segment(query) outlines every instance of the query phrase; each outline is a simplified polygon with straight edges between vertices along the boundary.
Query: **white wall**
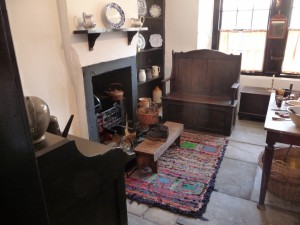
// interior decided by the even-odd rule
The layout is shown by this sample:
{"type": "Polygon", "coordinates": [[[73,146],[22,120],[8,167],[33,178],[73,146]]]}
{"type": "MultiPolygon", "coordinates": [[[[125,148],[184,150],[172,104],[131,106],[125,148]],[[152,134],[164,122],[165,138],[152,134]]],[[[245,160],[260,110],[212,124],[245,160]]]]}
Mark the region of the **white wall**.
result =
{"type": "Polygon", "coordinates": [[[214,0],[199,0],[199,7],[198,28],[197,49],[209,49],[211,48],[212,40],[213,20],[214,6],[214,0]]]}
{"type": "Polygon", "coordinates": [[[12,33],[15,51],[22,83],[23,91],[25,96],[37,96],[43,99],[48,105],[50,109],[50,113],[58,117],[59,122],[61,129],[63,129],[70,115],[75,114],[74,121],[71,128],[73,133],[79,133],[80,129],[78,125],[78,116],[76,102],[74,101],[75,91],[71,82],[62,47],[60,27],[56,1],[50,0],[25,0],[21,1],[15,0],[7,0],[6,2],[8,11],[10,27],[12,33]]]}
{"type": "MultiPolygon", "coordinates": [[[[267,88],[271,88],[272,84],[272,77],[258,76],[253,76],[241,75],[240,80],[240,87],[243,88],[244,86],[263,87],[267,88]]],[[[289,88],[290,84],[293,84],[293,90],[300,90],[300,81],[299,79],[283,78],[274,78],[274,88],[289,88]]]]}
{"type": "MultiPolygon", "coordinates": [[[[42,0],[24,0],[20,1],[16,0],[7,0],[6,2],[16,55],[21,78],[24,95],[33,95],[42,98],[49,106],[51,114],[57,116],[61,129],[64,128],[68,119],[71,114],[75,115],[70,131],[70,133],[87,138],[88,134],[82,72],[81,67],[105,61],[131,56],[136,54],[136,38],[134,38],[132,46],[127,46],[127,33],[117,33],[103,34],[97,39],[93,51],[89,51],[87,39],[87,35],[73,35],[75,28],[74,17],[82,17],[82,12],[95,15],[97,27],[104,28],[106,24],[102,21],[101,16],[102,11],[105,5],[112,1],[104,0],[42,0]]],[[[130,17],[137,17],[137,0],[128,0],[125,2],[121,0],[116,0],[115,2],[121,6],[124,11],[126,19],[125,23],[123,27],[130,27],[130,17]]]]}
{"type": "Polygon", "coordinates": [[[197,49],[198,23],[198,8],[199,0],[190,0],[186,1],[178,0],[166,0],[165,30],[165,76],[169,77],[171,72],[172,56],[172,50],[177,51],[188,51],[197,49]]]}

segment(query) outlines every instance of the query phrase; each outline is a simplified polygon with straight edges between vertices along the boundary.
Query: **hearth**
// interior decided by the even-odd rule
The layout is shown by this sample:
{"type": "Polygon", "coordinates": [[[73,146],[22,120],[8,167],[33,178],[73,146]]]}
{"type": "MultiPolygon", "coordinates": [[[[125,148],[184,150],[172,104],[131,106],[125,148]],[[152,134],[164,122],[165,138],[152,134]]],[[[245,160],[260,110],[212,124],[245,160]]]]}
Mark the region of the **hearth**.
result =
{"type": "MultiPolygon", "coordinates": [[[[135,110],[137,106],[137,81],[136,58],[134,55],[133,57],[129,57],[106,62],[104,62],[88,66],[82,68],[83,72],[86,104],[88,128],[90,140],[98,142],[100,141],[99,130],[99,120],[97,123],[97,118],[99,118],[99,112],[95,112],[95,96],[101,101],[102,113],[106,110],[110,110],[116,112],[124,111],[126,115],[120,115],[136,123],[136,115],[135,110]],[[124,95],[121,101],[113,101],[108,94],[110,83],[119,83],[124,95]]],[[[111,113],[106,113],[105,116],[110,115],[111,113]]],[[[112,116],[117,114],[111,114],[112,116]]]]}

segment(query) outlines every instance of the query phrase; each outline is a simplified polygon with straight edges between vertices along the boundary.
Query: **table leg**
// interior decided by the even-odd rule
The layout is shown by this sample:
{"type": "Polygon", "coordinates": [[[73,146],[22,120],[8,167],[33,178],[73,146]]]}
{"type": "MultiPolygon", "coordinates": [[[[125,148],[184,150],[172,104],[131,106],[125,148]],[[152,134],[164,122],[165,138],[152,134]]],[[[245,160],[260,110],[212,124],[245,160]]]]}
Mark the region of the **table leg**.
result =
{"type": "Polygon", "coordinates": [[[263,169],[262,174],[260,191],[259,202],[257,206],[257,208],[261,209],[265,209],[264,203],[267,189],[268,185],[269,178],[271,169],[273,156],[274,152],[274,144],[268,144],[265,148],[264,154],[263,165],[263,169]]]}
{"type": "Polygon", "coordinates": [[[180,140],[181,136],[180,136],[175,140],[175,144],[179,147],[180,147],[180,140]]]}

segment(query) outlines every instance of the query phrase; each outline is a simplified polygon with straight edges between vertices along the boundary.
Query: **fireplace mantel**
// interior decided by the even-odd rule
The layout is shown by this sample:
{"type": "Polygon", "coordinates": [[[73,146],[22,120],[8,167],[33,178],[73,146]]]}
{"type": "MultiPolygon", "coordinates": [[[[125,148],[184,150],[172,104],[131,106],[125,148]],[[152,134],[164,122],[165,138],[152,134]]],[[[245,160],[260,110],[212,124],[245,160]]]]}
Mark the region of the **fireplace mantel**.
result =
{"type": "Polygon", "coordinates": [[[143,27],[139,28],[126,28],[116,29],[100,28],[96,29],[80,30],[76,30],[75,29],[74,34],[86,34],[88,37],[88,43],[90,52],[92,49],[93,51],[93,49],[95,42],[97,39],[101,34],[101,33],[118,32],[127,32],[128,44],[129,45],[130,45],[134,36],[140,31],[146,31],[149,29],[146,27],[143,27]]]}
{"type": "Polygon", "coordinates": [[[131,57],[123,58],[101,63],[96,64],[88,66],[82,68],[83,72],[84,88],[86,103],[86,107],[88,127],[89,139],[93,141],[99,142],[100,141],[97,124],[96,123],[97,119],[95,113],[93,81],[92,81],[94,76],[100,76],[103,74],[116,70],[130,67],[131,72],[130,76],[126,77],[123,84],[127,90],[130,90],[126,97],[126,102],[127,120],[131,120],[135,123],[137,121],[135,112],[137,105],[138,91],[136,61],[136,55],[131,57]]]}

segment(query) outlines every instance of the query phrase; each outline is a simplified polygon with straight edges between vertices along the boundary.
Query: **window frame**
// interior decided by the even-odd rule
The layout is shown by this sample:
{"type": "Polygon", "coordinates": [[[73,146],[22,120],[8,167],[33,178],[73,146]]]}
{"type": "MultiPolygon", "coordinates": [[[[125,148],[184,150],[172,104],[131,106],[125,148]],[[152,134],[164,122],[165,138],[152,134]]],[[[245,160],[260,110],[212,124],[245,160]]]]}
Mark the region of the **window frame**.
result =
{"type": "MultiPolygon", "coordinates": [[[[266,37],[266,43],[264,59],[263,66],[263,72],[246,72],[242,71],[241,74],[245,75],[260,76],[271,76],[275,75],[276,77],[295,78],[300,78],[300,74],[284,73],[282,71],[282,66],[283,58],[285,51],[288,33],[288,29],[290,22],[292,12],[293,0],[285,0],[280,2],[279,8],[276,8],[276,0],[271,0],[270,11],[268,19],[268,24],[272,18],[276,15],[281,14],[285,15],[287,22],[287,28],[284,37],[280,39],[271,39],[266,37]],[[276,53],[276,57],[272,56],[271,54],[274,49],[276,53]],[[281,55],[283,57],[277,57],[281,55]]],[[[220,29],[220,25],[222,20],[222,16],[223,0],[214,0],[213,26],[212,45],[212,49],[219,50],[220,29]]]]}

